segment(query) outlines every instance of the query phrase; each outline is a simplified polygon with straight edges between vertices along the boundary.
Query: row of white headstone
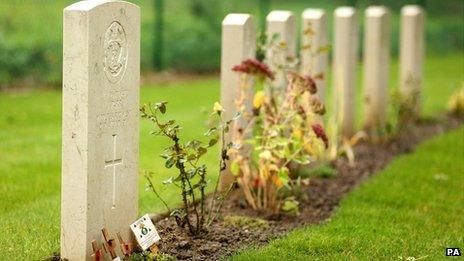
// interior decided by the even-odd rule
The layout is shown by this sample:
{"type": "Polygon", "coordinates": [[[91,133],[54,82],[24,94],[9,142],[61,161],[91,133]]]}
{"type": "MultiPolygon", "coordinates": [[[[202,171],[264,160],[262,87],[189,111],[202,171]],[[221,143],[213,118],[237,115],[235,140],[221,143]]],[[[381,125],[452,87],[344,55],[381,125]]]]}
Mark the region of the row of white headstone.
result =
{"type": "MultiPolygon", "coordinates": [[[[91,240],[100,239],[103,226],[113,233],[119,232],[123,238],[135,244],[135,239],[130,231],[129,224],[136,220],[138,212],[139,107],[140,61],[140,11],[137,5],[118,0],[91,0],[76,3],[64,9],[63,60],[62,166],[61,221],[61,257],[70,260],[91,260],[91,240]]],[[[223,106],[232,108],[239,77],[229,69],[255,54],[255,29],[251,15],[227,15],[223,25],[222,72],[221,77],[223,106]]],[[[356,62],[357,32],[356,13],[354,9],[342,8],[336,10],[336,27],[334,67],[338,94],[345,101],[351,101],[354,94],[354,73],[356,62]]],[[[369,13],[368,36],[366,40],[368,54],[373,54],[366,59],[369,77],[368,93],[372,100],[386,98],[379,89],[385,88],[388,70],[388,38],[385,14],[379,9],[369,13]]],[[[416,7],[406,7],[403,12],[403,22],[401,56],[402,70],[406,75],[412,74],[415,78],[420,79],[423,47],[423,11],[416,7]]],[[[272,12],[268,18],[269,33],[280,33],[289,46],[288,52],[296,53],[294,17],[290,12],[272,12]]],[[[307,10],[304,14],[305,21],[312,21],[317,47],[327,43],[327,27],[324,12],[307,10]]],[[[317,71],[327,71],[327,56],[322,55],[315,60],[307,60],[303,51],[302,58],[303,68],[313,68],[317,71]]],[[[346,104],[340,107],[351,114],[352,110],[346,104]]],[[[325,82],[321,79],[319,84],[324,91],[325,82]]],[[[348,115],[345,119],[348,123],[353,115],[348,115]]],[[[371,113],[380,114],[372,108],[371,113]]],[[[380,106],[376,103],[368,106],[380,106]]]]}
{"type": "MultiPolygon", "coordinates": [[[[377,128],[385,125],[388,103],[388,99],[391,28],[391,16],[388,8],[381,6],[371,6],[365,10],[364,64],[364,98],[365,128],[377,128]]],[[[349,137],[355,133],[355,102],[358,54],[359,23],[356,9],[351,7],[339,7],[334,11],[333,60],[332,64],[334,116],[338,123],[343,136],[349,137]]],[[[237,94],[240,78],[231,68],[246,59],[255,57],[256,42],[256,33],[255,24],[251,15],[247,14],[230,14],[223,20],[222,31],[221,89],[221,101],[230,117],[235,113],[233,103],[237,94]]],[[[424,31],[425,15],[422,7],[409,5],[402,8],[401,15],[400,58],[400,91],[405,95],[410,95],[420,90],[424,49],[424,31]],[[409,84],[412,78],[416,84],[409,84]]],[[[329,45],[328,38],[328,24],[326,12],[321,9],[306,9],[302,15],[301,44],[302,48],[300,54],[300,71],[305,74],[320,74],[327,75],[329,60],[329,52],[317,52],[329,45]],[[309,28],[312,32],[311,38],[305,35],[309,28]]],[[[294,14],[289,11],[271,11],[267,17],[267,24],[266,33],[269,38],[278,33],[280,41],[284,42],[288,56],[297,57],[297,39],[294,14]]],[[[319,95],[324,101],[327,77],[317,80],[319,95]]]]}

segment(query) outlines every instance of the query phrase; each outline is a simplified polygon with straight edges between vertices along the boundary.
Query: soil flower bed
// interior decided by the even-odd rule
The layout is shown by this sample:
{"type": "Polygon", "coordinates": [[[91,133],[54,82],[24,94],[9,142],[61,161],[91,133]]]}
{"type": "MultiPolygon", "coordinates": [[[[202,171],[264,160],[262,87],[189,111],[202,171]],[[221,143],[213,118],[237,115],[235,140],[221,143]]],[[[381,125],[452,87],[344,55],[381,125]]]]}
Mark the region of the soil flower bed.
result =
{"type": "Polygon", "coordinates": [[[437,120],[431,121],[421,121],[413,128],[409,129],[381,146],[365,142],[355,146],[356,164],[353,168],[346,159],[342,158],[332,163],[333,167],[339,172],[337,176],[329,178],[311,178],[309,184],[302,187],[304,192],[307,196],[307,200],[301,202],[299,216],[284,214],[267,216],[249,209],[244,201],[232,196],[224,205],[222,219],[212,224],[207,235],[198,235],[193,238],[186,234],[184,230],[179,229],[174,220],[165,218],[161,215],[154,217],[161,238],[159,251],[175,256],[180,260],[217,260],[224,256],[228,256],[245,247],[262,245],[296,228],[306,225],[320,223],[329,219],[331,215],[337,208],[342,197],[364,180],[373,175],[384,168],[398,155],[411,152],[418,143],[431,137],[455,128],[462,124],[464,120],[451,116],[444,116],[437,120]]]}

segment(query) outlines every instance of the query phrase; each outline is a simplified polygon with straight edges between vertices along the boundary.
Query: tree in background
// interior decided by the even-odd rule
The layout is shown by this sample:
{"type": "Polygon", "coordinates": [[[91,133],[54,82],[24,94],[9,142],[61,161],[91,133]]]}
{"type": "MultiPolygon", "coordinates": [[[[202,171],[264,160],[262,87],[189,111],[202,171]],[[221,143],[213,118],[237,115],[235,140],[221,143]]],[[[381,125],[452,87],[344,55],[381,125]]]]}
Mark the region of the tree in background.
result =
{"type": "Polygon", "coordinates": [[[417,0],[417,4],[423,6],[421,7],[426,8],[427,4],[427,1],[425,0],[417,0]]]}
{"type": "Polygon", "coordinates": [[[220,29],[216,24],[222,22],[217,18],[221,19],[223,16],[218,16],[222,11],[221,1],[215,0],[191,0],[190,10],[192,15],[197,18],[207,23],[212,28],[216,27],[220,29]]]}
{"type": "Polygon", "coordinates": [[[154,0],[154,12],[155,16],[154,35],[154,43],[153,64],[153,68],[159,71],[163,69],[163,57],[164,29],[164,0],[154,0]]]}
{"type": "Polygon", "coordinates": [[[265,29],[266,21],[266,17],[270,10],[270,0],[258,0],[259,4],[259,12],[260,26],[260,30],[264,31],[265,29]]]}
{"type": "Polygon", "coordinates": [[[347,0],[347,5],[350,6],[356,6],[356,4],[357,0],[347,0]]]}

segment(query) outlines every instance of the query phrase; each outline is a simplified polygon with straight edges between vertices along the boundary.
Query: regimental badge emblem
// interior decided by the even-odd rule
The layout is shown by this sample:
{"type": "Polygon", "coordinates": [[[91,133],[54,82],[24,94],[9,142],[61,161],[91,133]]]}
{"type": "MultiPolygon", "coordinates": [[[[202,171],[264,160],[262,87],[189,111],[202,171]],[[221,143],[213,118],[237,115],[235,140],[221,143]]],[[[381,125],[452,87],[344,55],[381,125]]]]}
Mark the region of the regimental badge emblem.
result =
{"type": "Polygon", "coordinates": [[[115,21],[111,23],[105,34],[104,47],[104,56],[103,67],[106,75],[108,79],[111,83],[118,83],[124,76],[127,67],[128,51],[126,36],[124,29],[120,23],[115,21]]]}

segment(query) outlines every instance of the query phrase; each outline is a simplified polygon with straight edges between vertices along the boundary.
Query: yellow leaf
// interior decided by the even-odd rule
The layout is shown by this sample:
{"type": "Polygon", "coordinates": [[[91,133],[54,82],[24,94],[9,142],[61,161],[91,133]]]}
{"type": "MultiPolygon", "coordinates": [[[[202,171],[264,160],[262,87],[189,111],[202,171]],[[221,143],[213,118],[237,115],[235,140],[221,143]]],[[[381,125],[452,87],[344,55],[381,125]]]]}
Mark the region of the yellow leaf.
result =
{"type": "Polygon", "coordinates": [[[311,144],[305,144],[304,147],[305,151],[310,155],[312,156],[316,155],[316,151],[315,150],[312,146],[311,144]]]}
{"type": "Polygon", "coordinates": [[[292,136],[297,139],[300,139],[302,136],[302,130],[298,128],[297,128],[293,129],[293,131],[292,136]]]}
{"type": "Polygon", "coordinates": [[[237,160],[234,160],[231,164],[230,169],[231,173],[235,176],[238,176],[240,173],[240,166],[237,160]]]}
{"type": "Polygon", "coordinates": [[[265,96],[263,91],[259,91],[255,94],[253,102],[253,106],[255,109],[259,109],[263,104],[265,99],[265,96]]]}
{"type": "Polygon", "coordinates": [[[259,158],[267,160],[270,160],[272,157],[272,155],[270,151],[266,150],[267,151],[264,151],[259,154],[259,158]]]}
{"type": "Polygon", "coordinates": [[[214,112],[219,113],[223,112],[224,110],[222,106],[219,102],[215,102],[213,109],[214,112]]]}

